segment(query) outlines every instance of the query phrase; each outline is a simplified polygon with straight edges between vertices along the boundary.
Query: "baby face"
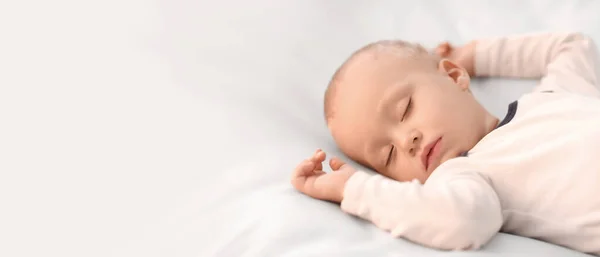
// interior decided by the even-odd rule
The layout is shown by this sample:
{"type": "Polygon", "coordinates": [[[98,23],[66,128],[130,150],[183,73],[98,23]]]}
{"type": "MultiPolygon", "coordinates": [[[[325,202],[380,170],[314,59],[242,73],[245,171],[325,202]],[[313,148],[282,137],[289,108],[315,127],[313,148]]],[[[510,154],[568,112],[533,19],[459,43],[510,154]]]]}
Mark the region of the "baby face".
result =
{"type": "Polygon", "coordinates": [[[366,56],[359,58],[348,66],[335,97],[335,114],[330,120],[328,124],[334,138],[341,150],[351,158],[385,176],[400,181],[408,181],[417,179],[423,183],[440,164],[469,150],[497,125],[498,119],[489,114],[475,99],[469,90],[469,78],[464,69],[446,60],[442,60],[437,67],[428,66],[417,60],[401,60],[393,56],[366,56]]]}

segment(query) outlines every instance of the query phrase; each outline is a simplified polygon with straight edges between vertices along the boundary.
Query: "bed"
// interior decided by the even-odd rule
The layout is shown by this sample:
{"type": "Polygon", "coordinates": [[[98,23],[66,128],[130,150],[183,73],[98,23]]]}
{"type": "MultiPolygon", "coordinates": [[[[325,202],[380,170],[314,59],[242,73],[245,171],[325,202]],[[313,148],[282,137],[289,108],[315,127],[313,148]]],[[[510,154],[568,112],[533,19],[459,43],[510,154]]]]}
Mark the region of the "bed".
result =
{"type": "MultiPolygon", "coordinates": [[[[459,45],[475,38],[541,31],[582,31],[600,43],[600,1],[480,1],[304,0],[208,1],[168,0],[56,1],[14,1],[0,4],[0,71],[0,256],[287,256],[586,256],[574,251],[539,241],[501,233],[480,251],[450,252],[434,250],[392,237],[369,223],[343,213],[333,204],[310,199],[293,190],[288,181],[292,167],[319,147],[331,154],[340,156],[323,122],[322,97],[326,83],[339,64],[355,49],[377,39],[398,38],[420,42],[428,48],[445,39],[459,45]]],[[[536,81],[479,80],[472,87],[477,98],[494,114],[502,118],[509,103],[534,86],[536,81]]]]}

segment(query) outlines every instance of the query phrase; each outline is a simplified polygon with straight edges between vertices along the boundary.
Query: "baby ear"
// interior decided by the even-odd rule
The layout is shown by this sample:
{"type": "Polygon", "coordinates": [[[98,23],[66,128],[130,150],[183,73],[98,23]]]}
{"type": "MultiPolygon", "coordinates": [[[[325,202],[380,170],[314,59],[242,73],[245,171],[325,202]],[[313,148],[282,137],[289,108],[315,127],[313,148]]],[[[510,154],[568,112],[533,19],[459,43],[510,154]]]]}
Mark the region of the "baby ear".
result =
{"type": "Polygon", "coordinates": [[[466,71],[465,70],[464,74],[459,76],[457,82],[456,82],[460,87],[462,89],[465,91],[466,91],[470,92],[470,77],[466,71]]]}
{"type": "Polygon", "coordinates": [[[464,68],[453,62],[447,59],[442,59],[439,63],[438,70],[447,76],[456,84],[463,90],[469,91],[470,77],[468,73],[464,68]]]}

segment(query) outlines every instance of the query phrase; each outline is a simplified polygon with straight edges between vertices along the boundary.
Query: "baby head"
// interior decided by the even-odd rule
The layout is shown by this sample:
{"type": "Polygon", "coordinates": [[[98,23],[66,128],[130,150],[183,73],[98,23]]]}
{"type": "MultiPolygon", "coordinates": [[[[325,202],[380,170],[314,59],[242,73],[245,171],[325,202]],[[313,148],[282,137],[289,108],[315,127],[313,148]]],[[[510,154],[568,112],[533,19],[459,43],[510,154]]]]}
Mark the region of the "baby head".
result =
{"type": "Polygon", "coordinates": [[[392,179],[399,181],[409,181],[417,178],[422,184],[440,164],[469,150],[497,125],[498,120],[490,114],[477,101],[469,90],[470,78],[466,70],[453,62],[430,53],[421,46],[402,41],[377,41],[358,50],[336,71],[325,93],[325,113],[327,124],[339,148],[350,158],[392,179]]]}

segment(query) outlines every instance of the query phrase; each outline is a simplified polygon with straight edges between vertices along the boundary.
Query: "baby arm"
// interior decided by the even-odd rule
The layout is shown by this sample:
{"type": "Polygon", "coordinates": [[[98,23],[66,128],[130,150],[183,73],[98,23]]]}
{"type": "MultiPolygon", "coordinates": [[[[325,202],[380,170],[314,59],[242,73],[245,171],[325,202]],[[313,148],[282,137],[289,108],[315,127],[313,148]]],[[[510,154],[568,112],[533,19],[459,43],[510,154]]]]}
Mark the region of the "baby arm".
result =
{"type": "Polygon", "coordinates": [[[490,240],[499,230],[503,222],[499,200],[494,191],[483,177],[475,173],[463,173],[451,175],[439,174],[429,179],[424,186],[417,181],[409,182],[400,182],[378,175],[371,175],[358,171],[336,159],[331,164],[336,172],[324,173],[314,162],[322,162],[325,154],[317,152],[311,159],[306,160],[297,167],[292,178],[292,183],[300,191],[315,198],[335,202],[341,202],[341,208],[346,212],[370,221],[380,228],[390,232],[393,236],[402,237],[414,242],[434,248],[449,250],[477,249],[490,240]]]}
{"type": "Polygon", "coordinates": [[[600,64],[597,51],[593,41],[588,37],[578,33],[542,33],[498,38],[476,40],[462,47],[452,47],[447,44],[441,44],[437,49],[438,54],[443,57],[451,59],[466,67],[473,67],[469,75],[482,76],[492,76],[512,78],[522,78],[541,79],[540,84],[534,91],[543,91],[548,90],[574,92],[587,95],[600,96],[598,88],[600,80],[600,64]]]}
{"type": "Polygon", "coordinates": [[[378,175],[373,176],[362,172],[357,172],[350,179],[346,185],[341,206],[344,211],[361,217],[372,222],[379,227],[398,237],[402,237],[414,242],[430,247],[447,250],[456,250],[477,249],[486,243],[500,230],[503,220],[499,200],[495,192],[481,176],[475,173],[465,173],[450,175],[437,173],[437,177],[431,177],[424,185],[415,180],[411,182],[400,182],[378,175]]]}

